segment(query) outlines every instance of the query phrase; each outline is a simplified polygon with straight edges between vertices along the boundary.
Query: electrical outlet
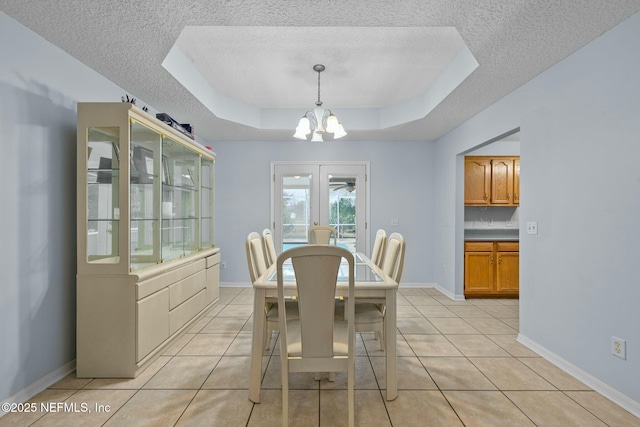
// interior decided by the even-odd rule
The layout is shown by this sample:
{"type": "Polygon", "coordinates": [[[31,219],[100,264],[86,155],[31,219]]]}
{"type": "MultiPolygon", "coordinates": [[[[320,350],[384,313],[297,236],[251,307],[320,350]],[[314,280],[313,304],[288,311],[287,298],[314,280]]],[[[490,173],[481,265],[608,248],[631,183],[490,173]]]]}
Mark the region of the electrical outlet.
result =
{"type": "Polygon", "coordinates": [[[221,261],[220,264],[220,268],[222,269],[226,269],[226,261],[221,261]]]}
{"type": "Polygon", "coordinates": [[[617,337],[613,336],[611,338],[611,352],[613,355],[618,357],[624,360],[626,360],[626,341],[617,337]]]}
{"type": "Polygon", "coordinates": [[[537,235],[538,233],[538,226],[537,222],[533,221],[534,222],[527,222],[527,233],[530,234],[537,235]]]}
{"type": "Polygon", "coordinates": [[[399,226],[399,219],[397,218],[391,218],[391,226],[392,226],[396,227],[399,226]]]}
{"type": "Polygon", "coordinates": [[[492,218],[490,218],[488,222],[488,224],[490,227],[494,225],[494,222],[492,218]]]}

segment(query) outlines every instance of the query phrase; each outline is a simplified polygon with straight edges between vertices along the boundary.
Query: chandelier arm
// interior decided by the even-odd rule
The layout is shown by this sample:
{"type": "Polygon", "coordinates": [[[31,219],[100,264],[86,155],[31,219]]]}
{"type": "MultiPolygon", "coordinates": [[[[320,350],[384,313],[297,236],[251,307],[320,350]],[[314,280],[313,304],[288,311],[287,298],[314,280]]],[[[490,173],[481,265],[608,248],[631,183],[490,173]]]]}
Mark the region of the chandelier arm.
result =
{"type": "Polygon", "coordinates": [[[307,111],[304,116],[305,117],[309,120],[311,128],[312,133],[313,132],[317,129],[318,129],[318,125],[316,117],[313,111],[307,111]]]}

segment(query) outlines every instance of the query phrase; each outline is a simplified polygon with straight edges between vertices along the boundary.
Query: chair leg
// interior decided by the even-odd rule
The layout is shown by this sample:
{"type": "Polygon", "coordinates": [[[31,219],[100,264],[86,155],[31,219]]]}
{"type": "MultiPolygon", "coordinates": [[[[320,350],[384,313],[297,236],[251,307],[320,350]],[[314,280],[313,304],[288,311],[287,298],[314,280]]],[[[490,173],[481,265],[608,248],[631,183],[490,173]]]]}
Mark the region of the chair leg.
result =
{"type": "Polygon", "coordinates": [[[288,383],[288,369],[282,369],[282,427],[288,427],[288,394],[289,390],[288,383]]]}
{"type": "Polygon", "coordinates": [[[269,350],[270,346],[271,334],[271,332],[267,325],[268,322],[265,319],[264,338],[264,349],[265,351],[269,350]]]}
{"type": "Polygon", "coordinates": [[[349,367],[347,372],[348,380],[348,423],[349,427],[355,427],[355,397],[354,393],[355,373],[355,362],[353,365],[349,367]]]}
{"type": "MultiPolygon", "coordinates": [[[[385,343],[384,336],[384,332],[379,330],[375,332],[376,339],[379,341],[379,346],[380,350],[384,351],[385,349],[385,343]]],[[[384,321],[383,323],[383,329],[384,327],[384,321]]]]}

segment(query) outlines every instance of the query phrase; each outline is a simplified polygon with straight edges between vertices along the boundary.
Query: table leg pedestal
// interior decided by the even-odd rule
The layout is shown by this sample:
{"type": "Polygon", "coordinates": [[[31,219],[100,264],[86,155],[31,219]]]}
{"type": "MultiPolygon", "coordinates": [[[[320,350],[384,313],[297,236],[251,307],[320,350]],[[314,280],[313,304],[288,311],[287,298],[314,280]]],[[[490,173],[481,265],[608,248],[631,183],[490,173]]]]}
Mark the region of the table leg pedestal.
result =
{"type": "Polygon", "coordinates": [[[386,399],[389,401],[396,399],[398,394],[397,377],[397,320],[396,289],[390,289],[386,291],[386,319],[385,323],[386,357],[386,399]]]}

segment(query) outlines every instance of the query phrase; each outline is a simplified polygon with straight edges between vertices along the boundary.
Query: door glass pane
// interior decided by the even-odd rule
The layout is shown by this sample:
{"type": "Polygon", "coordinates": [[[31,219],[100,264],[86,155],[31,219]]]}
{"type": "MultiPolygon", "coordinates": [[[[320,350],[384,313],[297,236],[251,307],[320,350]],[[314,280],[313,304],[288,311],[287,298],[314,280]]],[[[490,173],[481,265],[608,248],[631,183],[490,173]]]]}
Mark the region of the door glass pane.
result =
{"type": "Polygon", "coordinates": [[[335,228],[338,234],[338,244],[354,253],[357,247],[356,243],[357,231],[356,227],[357,209],[357,186],[356,177],[338,177],[329,175],[329,225],[335,228]]]}
{"type": "Polygon", "coordinates": [[[118,241],[119,233],[119,136],[119,127],[109,127],[107,128],[89,128],[88,133],[87,191],[88,195],[87,204],[87,262],[104,263],[119,263],[118,241]]]}
{"type": "Polygon", "coordinates": [[[281,210],[282,214],[282,251],[298,245],[307,244],[308,238],[308,229],[310,221],[312,175],[283,175],[282,178],[281,210]]]}

